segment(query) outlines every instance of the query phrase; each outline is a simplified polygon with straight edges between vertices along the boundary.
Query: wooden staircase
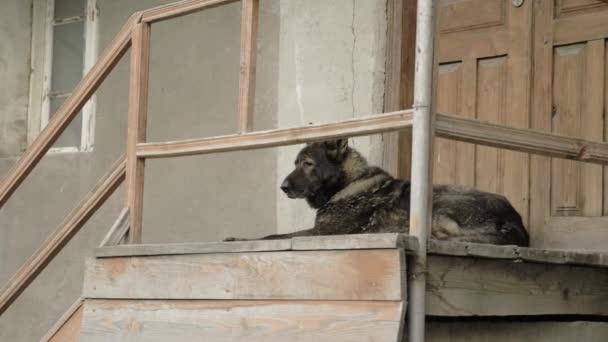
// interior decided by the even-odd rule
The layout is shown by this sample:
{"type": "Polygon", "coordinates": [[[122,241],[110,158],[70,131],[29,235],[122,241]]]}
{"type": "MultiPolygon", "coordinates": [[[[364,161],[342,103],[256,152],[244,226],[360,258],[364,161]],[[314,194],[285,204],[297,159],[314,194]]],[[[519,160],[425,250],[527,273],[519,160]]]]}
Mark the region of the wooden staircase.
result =
{"type": "MultiPolygon", "coordinates": [[[[408,256],[418,249],[416,238],[398,234],[304,237],[287,240],[149,245],[123,245],[98,248],[95,258],[87,260],[83,291],[83,305],[75,307],[57,326],[50,341],[291,341],[401,341],[405,325],[408,278],[413,276],[406,267],[408,256]]],[[[533,323],[543,317],[572,315],[569,322],[551,322],[555,331],[565,330],[572,321],[584,321],[594,316],[594,323],[577,327],[580,333],[591,338],[585,341],[604,341],[608,326],[608,254],[551,251],[526,248],[443,242],[432,242],[429,249],[427,312],[430,317],[427,335],[429,341],[446,341],[443,319],[466,319],[470,331],[460,333],[468,341],[484,340],[475,330],[487,330],[487,318],[523,317],[533,323]]],[[[547,333],[536,341],[555,341],[555,334],[547,333]]],[[[498,333],[492,340],[509,341],[498,333]]],[[[517,336],[519,325],[513,325],[513,336],[517,336]]]]}

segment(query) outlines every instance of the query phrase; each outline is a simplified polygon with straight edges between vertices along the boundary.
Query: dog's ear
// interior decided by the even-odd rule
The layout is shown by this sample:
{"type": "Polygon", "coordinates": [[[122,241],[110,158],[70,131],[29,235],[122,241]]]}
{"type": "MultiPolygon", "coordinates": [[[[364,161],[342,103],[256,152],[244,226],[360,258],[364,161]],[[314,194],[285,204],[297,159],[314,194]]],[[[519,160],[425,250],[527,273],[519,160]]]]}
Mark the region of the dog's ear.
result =
{"type": "Polygon", "coordinates": [[[346,154],[348,146],[348,139],[336,139],[338,140],[325,141],[323,144],[324,147],[328,156],[338,161],[343,160],[346,154]]]}

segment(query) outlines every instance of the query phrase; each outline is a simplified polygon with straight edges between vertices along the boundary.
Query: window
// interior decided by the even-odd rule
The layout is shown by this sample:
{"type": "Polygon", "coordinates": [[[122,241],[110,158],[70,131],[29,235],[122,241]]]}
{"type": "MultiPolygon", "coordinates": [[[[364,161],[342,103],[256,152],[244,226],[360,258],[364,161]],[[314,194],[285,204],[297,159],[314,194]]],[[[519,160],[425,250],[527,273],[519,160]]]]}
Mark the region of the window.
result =
{"type": "MultiPolygon", "coordinates": [[[[95,0],[39,0],[45,3],[39,5],[39,9],[45,8],[44,23],[44,37],[38,37],[44,39],[44,44],[38,44],[42,49],[43,56],[32,56],[39,59],[39,66],[38,71],[44,74],[37,79],[42,80],[41,88],[37,95],[42,98],[36,99],[39,103],[39,114],[30,112],[30,120],[35,120],[38,116],[40,121],[39,128],[44,128],[55,113],[70,95],[83,76],[94,65],[97,54],[98,14],[95,0]]],[[[66,129],[62,135],[55,143],[50,152],[66,152],[87,151],[92,149],[93,145],[95,98],[93,97],[66,129]]],[[[35,36],[36,30],[34,27],[33,44],[33,54],[36,54],[35,43],[35,36]]],[[[37,17],[35,12],[34,21],[37,17]]]]}

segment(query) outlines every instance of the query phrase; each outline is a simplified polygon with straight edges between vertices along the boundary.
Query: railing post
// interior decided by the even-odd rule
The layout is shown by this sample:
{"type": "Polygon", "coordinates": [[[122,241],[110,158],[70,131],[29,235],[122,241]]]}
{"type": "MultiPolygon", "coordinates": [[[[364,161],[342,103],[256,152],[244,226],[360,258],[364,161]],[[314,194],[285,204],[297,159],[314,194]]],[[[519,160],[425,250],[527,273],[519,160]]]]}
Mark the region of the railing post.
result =
{"type": "Polygon", "coordinates": [[[409,320],[409,342],[423,342],[425,337],[425,312],[427,245],[427,236],[431,227],[432,217],[432,163],[434,128],[434,113],[432,107],[434,48],[435,11],[435,0],[419,0],[417,11],[416,53],[414,85],[414,116],[413,120],[411,189],[410,234],[418,238],[420,247],[413,257],[409,273],[410,277],[408,284],[410,289],[408,314],[409,320]]]}
{"type": "Polygon", "coordinates": [[[253,118],[255,94],[256,68],[257,42],[258,20],[259,0],[242,0],[241,29],[240,68],[239,101],[239,133],[245,133],[251,131],[253,126],[253,118]]]}
{"type": "Polygon", "coordinates": [[[130,73],[128,128],[126,147],[127,164],[126,175],[126,207],[130,210],[129,243],[141,243],[142,237],[143,197],[145,159],[136,157],[136,144],[145,142],[146,138],[147,109],[148,95],[150,40],[150,34],[151,28],[149,23],[141,22],[134,26],[132,33],[132,43],[130,73]]]}

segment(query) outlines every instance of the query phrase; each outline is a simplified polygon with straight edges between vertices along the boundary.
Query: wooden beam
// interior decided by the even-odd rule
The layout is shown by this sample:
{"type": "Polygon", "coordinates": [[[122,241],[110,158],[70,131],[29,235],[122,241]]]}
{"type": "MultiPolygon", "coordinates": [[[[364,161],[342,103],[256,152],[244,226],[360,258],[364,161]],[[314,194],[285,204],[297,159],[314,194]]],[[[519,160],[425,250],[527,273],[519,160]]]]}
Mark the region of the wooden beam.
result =
{"type": "MultiPolygon", "coordinates": [[[[384,92],[384,112],[389,112],[403,109],[401,89],[402,47],[403,5],[403,0],[388,0],[386,4],[387,23],[385,77],[384,92]]],[[[398,171],[399,149],[398,143],[399,139],[399,132],[392,132],[382,134],[384,148],[383,159],[383,168],[393,175],[397,175],[398,171]]]]}
{"type": "Polygon", "coordinates": [[[296,250],[346,250],[369,249],[404,249],[406,253],[410,253],[420,248],[417,239],[406,234],[388,233],[384,234],[363,234],[297,237],[291,239],[273,240],[257,240],[225,242],[180,243],[162,244],[144,244],[107,246],[98,248],[95,253],[96,257],[145,256],[164,255],[199,254],[208,254],[281,251],[296,250]]]}
{"type": "Polygon", "coordinates": [[[605,304],[608,299],[608,272],[589,267],[564,265],[516,262],[501,260],[430,255],[428,266],[428,291],[426,296],[427,314],[433,316],[471,317],[476,316],[524,316],[547,315],[593,315],[605,319],[608,315],[608,308],[605,304]]]}
{"type": "Polygon", "coordinates": [[[549,264],[572,265],[603,268],[608,268],[608,253],[600,253],[593,251],[553,250],[521,247],[515,246],[501,246],[486,244],[431,240],[428,246],[428,253],[435,255],[462,256],[481,258],[510,260],[517,262],[540,263],[549,264]]]}
{"type": "Polygon", "coordinates": [[[94,188],[68,216],[64,220],[41,246],[23,265],[8,283],[8,284],[0,293],[0,316],[11,304],[27,287],[36,277],[53,259],[80,229],[85,225],[88,220],[101,206],[106,200],[124,180],[126,163],[124,157],[121,157],[99,181],[94,188]]]}
{"type": "Polygon", "coordinates": [[[192,155],[255,149],[274,147],[346,137],[367,135],[384,132],[401,130],[410,127],[412,123],[411,109],[385,114],[327,124],[321,124],[295,128],[281,129],[207,138],[168,142],[137,144],[137,157],[157,158],[192,155]]]}
{"type": "Polygon", "coordinates": [[[608,143],[590,141],[527,129],[520,129],[488,123],[462,117],[442,114],[436,114],[436,135],[444,138],[500,148],[560,158],[577,160],[586,162],[602,164],[608,163],[608,143]]]}
{"type": "Polygon", "coordinates": [[[80,296],[53,326],[40,340],[42,342],[77,341],[80,333],[80,323],[82,316],[84,298],[80,296]]]}
{"type": "Polygon", "coordinates": [[[239,103],[239,132],[244,133],[252,131],[253,127],[255,96],[256,68],[257,43],[259,0],[242,0],[241,29],[240,64],[239,103]]]}
{"type": "Polygon", "coordinates": [[[403,323],[405,307],[401,301],[230,301],[130,300],[99,300],[95,299],[86,301],[80,341],[192,341],[269,342],[332,342],[341,341],[358,342],[381,341],[399,341],[398,335],[403,323]]]}
{"type": "Polygon", "coordinates": [[[269,252],[201,254],[119,257],[87,259],[83,292],[84,298],[167,299],[268,300],[272,299],[297,300],[405,300],[405,257],[403,251],[396,249],[364,249],[358,250],[285,251],[269,252]]]}
{"type": "Polygon", "coordinates": [[[143,11],[142,22],[151,23],[165,20],[189,14],[198,11],[222,5],[238,1],[239,0],[185,0],[149,9],[143,11]]]}
{"type": "Polygon", "coordinates": [[[129,229],[129,223],[130,217],[129,212],[129,208],[123,208],[118,217],[98,247],[114,246],[119,244],[123,239],[126,235],[129,229]]]}
{"type": "Polygon", "coordinates": [[[146,135],[149,70],[150,42],[150,35],[151,27],[149,23],[142,22],[134,26],[132,34],[132,42],[130,76],[129,103],[128,128],[126,147],[127,168],[126,175],[126,207],[130,209],[129,222],[129,237],[131,243],[140,243],[142,239],[143,200],[145,160],[136,156],[136,145],[145,141],[146,135]]]}
{"type": "Polygon", "coordinates": [[[96,63],[74,90],[72,94],[52,117],[48,124],[40,133],[17,162],[10,170],[0,183],[0,208],[7,200],[43,157],[44,155],[75,117],[118,62],[130,46],[131,38],[130,33],[132,28],[141,18],[141,12],[133,14],[100,57],[96,63]]]}

